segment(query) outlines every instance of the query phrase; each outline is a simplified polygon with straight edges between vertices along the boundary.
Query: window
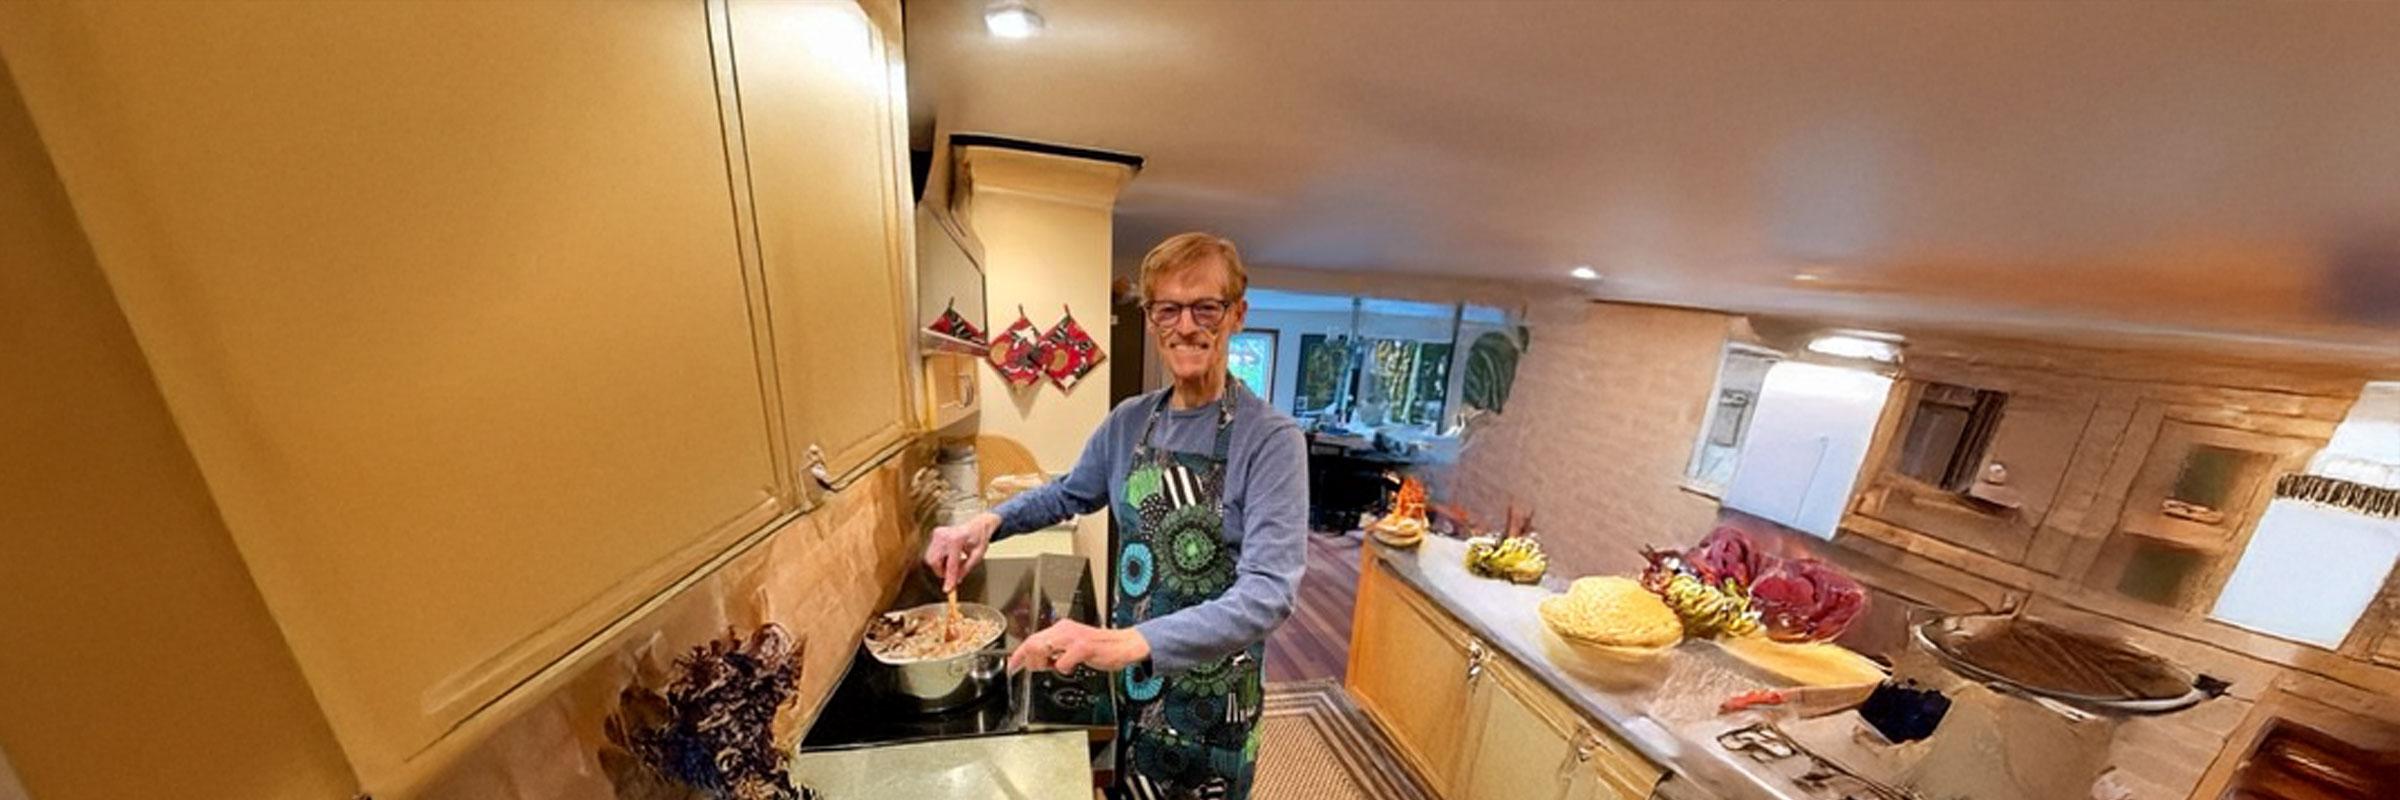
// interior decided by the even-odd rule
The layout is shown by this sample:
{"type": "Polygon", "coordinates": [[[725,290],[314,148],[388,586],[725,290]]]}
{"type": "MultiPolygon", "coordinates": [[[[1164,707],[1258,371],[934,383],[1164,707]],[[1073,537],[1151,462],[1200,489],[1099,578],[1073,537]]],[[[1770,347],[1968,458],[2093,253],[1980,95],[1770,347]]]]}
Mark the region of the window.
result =
{"type": "Polygon", "coordinates": [[[1228,348],[1228,368],[1234,377],[1242,381],[1257,395],[1270,401],[1274,398],[1272,377],[1274,376],[1279,333],[1271,329],[1247,329],[1232,336],[1228,348]]]}
{"type": "Polygon", "coordinates": [[[1451,346],[1448,342],[1432,342],[1401,339],[1374,339],[1367,342],[1368,363],[1365,384],[1360,388],[1358,413],[1353,414],[1354,421],[1369,426],[1392,424],[1431,426],[1439,422],[1446,403],[1451,346]]]}
{"type": "Polygon", "coordinates": [[[1510,313],[1498,308],[1460,303],[1432,303],[1258,288],[1249,291],[1249,320],[1260,332],[1289,333],[1299,338],[1291,363],[1266,362],[1268,386],[1290,386],[1277,404],[1296,417],[1360,434],[1380,429],[1410,440],[1439,435],[1451,428],[1466,405],[1495,411],[1513,376],[1515,360],[1530,338],[1510,313]]]}
{"type": "Polygon", "coordinates": [[[1329,412],[1340,398],[1348,384],[1350,376],[1349,337],[1320,334],[1306,334],[1301,337],[1301,345],[1298,359],[1300,363],[1292,411],[1296,415],[1317,415],[1329,412]]]}
{"type": "Polygon", "coordinates": [[[2358,653],[2384,664],[2400,665],[2400,526],[2400,382],[2368,383],[2346,418],[2320,451],[2310,442],[2287,443],[2259,436],[2215,433],[2191,449],[2174,480],[2170,498],[2209,505],[2238,525],[2260,493],[2269,497],[2209,615],[2237,626],[2334,649],[2357,636],[2358,653]],[[2273,475],[2265,490],[2240,475],[2247,471],[2273,475]],[[2212,498],[2219,470],[2233,475],[2220,498],[2212,498]],[[2262,464],[2253,460],[2261,453],[2275,453],[2262,464]],[[2230,450],[2231,456],[2207,453],[2212,449],[2230,450]]]}
{"type": "Polygon", "coordinates": [[[1953,493],[1964,493],[1974,485],[2007,400],[2005,393],[1940,383],[1925,383],[1919,393],[1902,441],[1897,470],[1902,474],[1953,493]]]}
{"type": "Polygon", "coordinates": [[[1712,496],[1721,495],[1733,477],[1742,445],[1756,411],[1757,399],[1769,369],[1781,359],[1772,351],[1730,342],[1724,349],[1711,403],[1706,411],[1700,434],[1686,472],[1687,486],[1712,496]]]}

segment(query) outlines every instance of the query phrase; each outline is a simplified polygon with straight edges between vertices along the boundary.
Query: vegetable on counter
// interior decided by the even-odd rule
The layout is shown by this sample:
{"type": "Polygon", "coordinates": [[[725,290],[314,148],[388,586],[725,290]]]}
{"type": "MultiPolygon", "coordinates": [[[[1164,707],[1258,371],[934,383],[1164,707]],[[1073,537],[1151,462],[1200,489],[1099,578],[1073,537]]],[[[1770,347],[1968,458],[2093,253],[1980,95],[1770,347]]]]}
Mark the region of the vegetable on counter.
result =
{"type": "Polygon", "coordinates": [[[1472,538],[1467,541],[1466,566],[1470,573],[1481,577],[1501,579],[1520,584],[1536,584],[1547,571],[1547,561],[1536,539],[1530,536],[1502,539],[1486,535],[1472,538]]]}
{"type": "Polygon", "coordinates": [[[1710,586],[1691,574],[1676,574],[1669,579],[1659,593],[1682,621],[1688,635],[1706,638],[1725,636],[1746,636],[1756,633],[1760,627],[1757,613],[1751,610],[1748,598],[1741,593],[1738,584],[1729,581],[1722,586],[1710,586]]]}
{"type": "Polygon", "coordinates": [[[1786,642],[1825,641],[1839,637],[1865,610],[1867,600],[1865,592],[1855,581],[1827,564],[1811,559],[1785,561],[1770,568],[1751,587],[1751,604],[1758,610],[1769,637],[1786,642]]]}
{"type": "Polygon", "coordinates": [[[1759,551],[1747,535],[1731,527],[1718,529],[1688,550],[1644,549],[1649,566],[1642,575],[1642,585],[1659,594],[1684,622],[1688,635],[1705,638],[1748,636],[1763,630],[1767,636],[1781,642],[1817,642],[1838,638],[1866,608],[1866,593],[1857,583],[1830,565],[1811,559],[1780,560],[1759,551]]]}
{"type": "Polygon", "coordinates": [[[1760,707],[1778,707],[1804,718],[1828,715],[1855,708],[1866,701],[1880,684],[1864,683],[1853,685],[1813,686],[1748,691],[1730,697],[1719,706],[1719,713],[1728,714],[1760,707]]]}
{"type": "Polygon", "coordinates": [[[1465,565],[1469,572],[1480,577],[1500,579],[1520,584],[1537,584],[1547,571],[1548,563],[1536,536],[1531,530],[1531,512],[1520,515],[1513,506],[1508,511],[1509,523],[1502,536],[1480,535],[1468,538],[1465,565]]]}

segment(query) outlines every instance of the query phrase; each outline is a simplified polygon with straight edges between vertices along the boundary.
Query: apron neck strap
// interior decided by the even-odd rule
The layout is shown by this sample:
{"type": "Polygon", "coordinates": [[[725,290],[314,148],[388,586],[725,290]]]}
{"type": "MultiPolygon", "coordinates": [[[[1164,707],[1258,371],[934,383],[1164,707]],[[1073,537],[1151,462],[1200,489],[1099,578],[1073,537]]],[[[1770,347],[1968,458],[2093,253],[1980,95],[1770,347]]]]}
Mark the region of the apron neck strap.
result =
{"type": "MultiPolygon", "coordinates": [[[[1227,460],[1230,450],[1236,386],[1234,377],[1228,374],[1225,388],[1217,402],[1218,421],[1213,454],[1214,459],[1221,462],[1227,460]]],[[[1174,389],[1170,388],[1164,391],[1147,416],[1142,433],[1137,441],[1137,448],[1147,448],[1159,417],[1170,407],[1174,389]]]]}

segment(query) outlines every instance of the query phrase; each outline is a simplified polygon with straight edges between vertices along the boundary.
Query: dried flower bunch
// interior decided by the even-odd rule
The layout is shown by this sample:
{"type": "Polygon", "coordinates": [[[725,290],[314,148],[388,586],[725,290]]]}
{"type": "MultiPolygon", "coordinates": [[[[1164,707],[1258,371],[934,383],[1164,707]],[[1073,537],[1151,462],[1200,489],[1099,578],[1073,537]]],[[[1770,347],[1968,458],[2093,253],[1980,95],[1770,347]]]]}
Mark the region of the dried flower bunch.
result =
{"type": "Polygon", "coordinates": [[[769,623],[745,638],[729,628],[725,637],[697,647],[676,661],[674,677],[663,694],[645,687],[628,687],[620,696],[620,708],[606,720],[606,737],[614,747],[601,755],[622,800],[804,800],[814,794],[792,786],[784,752],[774,739],[775,714],[796,694],[801,649],[781,627],[769,623]]]}

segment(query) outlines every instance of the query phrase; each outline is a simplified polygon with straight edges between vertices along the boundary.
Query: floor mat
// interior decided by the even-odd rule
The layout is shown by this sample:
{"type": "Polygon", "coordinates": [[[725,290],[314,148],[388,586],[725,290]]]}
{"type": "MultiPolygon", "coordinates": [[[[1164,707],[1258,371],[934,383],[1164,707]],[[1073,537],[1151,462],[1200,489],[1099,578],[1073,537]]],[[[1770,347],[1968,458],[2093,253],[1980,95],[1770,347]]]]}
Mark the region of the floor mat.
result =
{"type": "Polygon", "coordinates": [[[1421,787],[1394,751],[1388,739],[1352,704],[1339,684],[1330,681],[1273,684],[1267,687],[1262,738],[1252,793],[1254,800],[1431,800],[1432,795],[1421,787]]]}

